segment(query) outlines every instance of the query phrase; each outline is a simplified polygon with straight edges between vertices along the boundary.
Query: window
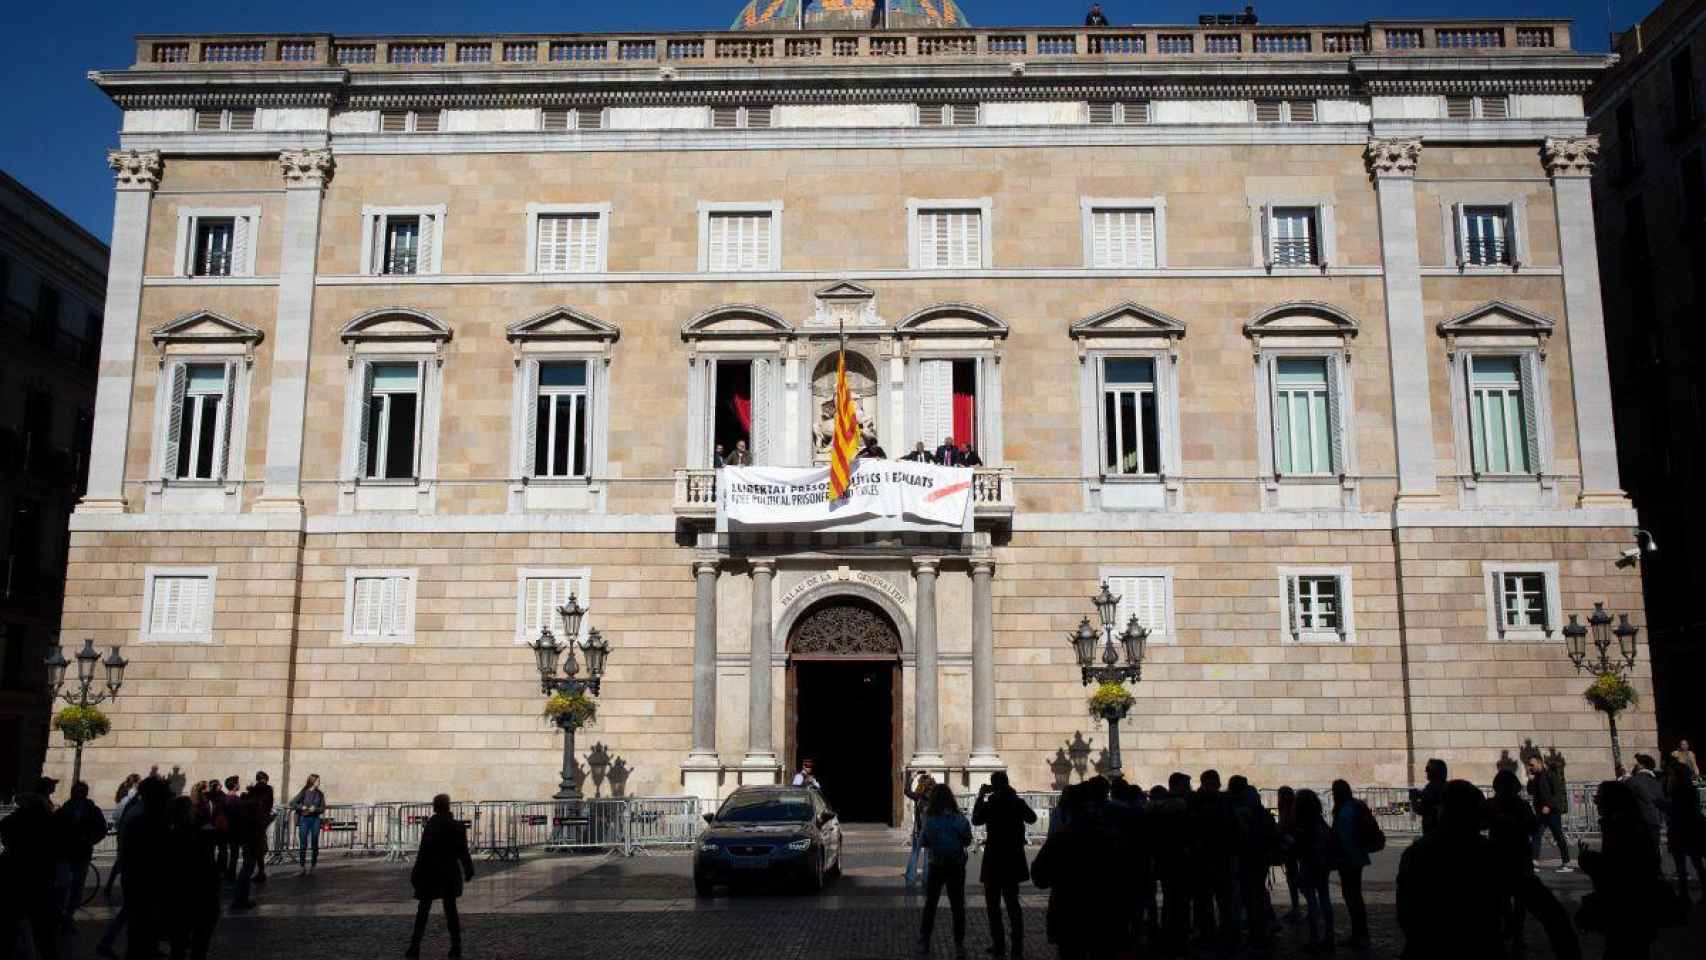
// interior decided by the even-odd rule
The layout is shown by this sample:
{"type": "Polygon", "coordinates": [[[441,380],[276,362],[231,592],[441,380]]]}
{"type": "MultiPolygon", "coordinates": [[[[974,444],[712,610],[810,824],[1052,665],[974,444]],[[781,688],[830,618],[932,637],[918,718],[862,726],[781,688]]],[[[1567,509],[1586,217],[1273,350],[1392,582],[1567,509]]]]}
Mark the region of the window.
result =
{"type": "Polygon", "coordinates": [[[580,607],[589,607],[590,575],[587,569],[538,569],[522,568],[518,573],[517,642],[528,643],[533,642],[548,625],[560,644],[568,640],[579,641],[585,639],[592,620],[586,617],[582,620],[580,637],[566,638],[561,635],[564,625],[557,611],[572,595],[580,607]]]}
{"type": "Polygon", "coordinates": [[[782,204],[720,204],[700,203],[701,269],[714,272],[740,272],[780,270],[780,247],[779,226],[782,204]]]}
{"type": "Polygon", "coordinates": [[[178,363],[168,367],[172,394],[168,420],[163,477],[180,480],[222,480],[227,473],[231,432],[231,399],[235,393],[236,363],[178,363]]]}
{"type": "Polygon", "coordinates": [[[1283,619],[1286,637],[1293,642],[1348,642],[1352,637],[1352,602],[1349,570],[1342,568],[1298,568],[1281,571],[1281,581],[1284,592],[1283,619]]]}
{"type": "Polygon", "coordinates": [[[917,268],[922,269],[980,268],[985,266],[983,212],[978,209],[925,208],[917,211],[916,218],[917,244],[917,268]]]}
{"type": "Polygon", "coordinates": [[[542,131],[557,132],[572,130],[594,130],[604,128],[604,114],[602,108],[594,107],[549,107],[541,109],[540,122],[542,131]]]}
{"type": "Polygon", "coordinates": [[[1255,101],[1255,119],[1259,123],[1302,122],[1314,122],[1316,118],[1316,104],[1314,100],[1288,100],[1264,99],[1255,101]]]}
{"type": "Polygon", "coordinates": [[[1483,565],[1487,584],[1489,639],[1500,640],[1542,641],[1551,637],[1559,622],[1558,566],[1554,563],[1518,563],[1483,565]]]}
{"type": "Polygon", "coordinates": [[[973,126],[979,123],[979,103],[932,103],[918,105],[918,126],[973,126]]]}
{"type": "Polygon", "coordinates": [[[1508,98],[1502,95],[1481,96],[1469,95],[1447,95],[1445,99],[1446,117],[1450,119],[1506,119],[1508,115],[1508,98]]]}
{"type": "Polygon", "coordinates": [[[1618,161],[1618,173],[1625,178],[1631,176],[1638,170],[1640,163],[1640,153],[1637,140],[1637,132],[1633,101],[1628,99],[1617,108],[1616,119],[1618,161]]]}
{"type": "Polygon", "coordinates": [[[1513,235],[1510,208],[1506,206],[1478,206],[1464,205],[1461,209],[1458,225],[1459,247],[1458,257],[1460,265],[1487,266],[1513,264],[1513,235]]]}
{"type": "Polygon", "coordinates": [[[1680,133],[1689,129],[1698,118],[1698,110],[1692,61],[1692,51],[1686,46],[1670,61],[1669,68],[1671,85],[1674,129],[1680,133]]]}
{"type": "Polygon", "coordinates": [[[1150,105],[1148,101],[1093,101],[1088,104],[1089,122],[1093,125],[1129,125],[1146,124],[1150,122],[1150,105]]]}
{"type": "Polygon", "coordinates": [[[771,126],[771,107],[767,105],[755,105],[751,106],[716,106],[712,108],[712,127],[720,129],[751,128],[767,128],[771,126]]]}
{"type": "Polygon", "coordinates": [[[1312,207],[1276,207],[1269,208],[1267,216],[1267,262],[1268,266],[1307,266],[1321,263],[1317,217],[1317,209],[1312,207]]]}
{"type": "Polygon", "coordinates": [[[177,250],[174,255],[174,274],[180,276],[214,277],[249,276],[254,274],[256,240],[260,215],[260,207],[240,208],[186,208],[178,210],[179,229],[177,250]]]}
{"type": "Polygon", "coordinates": [[[446,207],[440,205],[432,207],[397,208],[363,207],[363,213],[367,242],[363,249],[362,273],[370,275],[390,275],[403,276],[440,273],[442,257],[442,241],[446,207]]]}
{"type": "Polygon", "coordinates": [[[1273,444],[1276,476],[1332,475],[1337,471],[1339,458],[1335,456],[1339,433],[1337,405],[1333,389],[1331,357],[1280,357],[1273,358],[1273,444]]]}
{"type": "Polygon", "coordinates": [[[1154,475],[1161,473],[1160,437],[1154,360],[1147,358],[1110,358],[1102,359],[1102,392],[1101,423],[1104,475],[1154,475]]]}
{"type": "Polygon", "coordinates": [[[421,362],[381,363],[364,363],[366,382],[361,424],[359,461],[362,465],[362,477],[368,479],[415,479],[418,475],[418,452],[421,422],[420,409],[422,366],[421,362]]]}
{"type": "Polygon", "coordinates": [[[194,122],[196,132],[224,131],[242,132],[255,130],[256,110],[253,108],[223,109],[208,108],[195,110],[194,122]]]}
{"type": "Polygon", "coordinates": [[[585,477],[588,473],[588,438],[590,427],[587,363],[583,361],[538,361],[533,375],[537,377],[534,404],[527,430],[531,445],[528,459],[531,463],[532,476],[542,478],[568,478],[585,477]]]}
{"type": "Polygon", "coordinates": [[[381,133],[438,133],[441,127],[442,112],[438,110],[385,110],[380,112],[380,122],[379,129],[381,133]]]}
{"type": "Polygon", "coordinates": [[[353,643],[413,643],[417,576],[414,570],[351,570],[346,575],[345,633],[347,641],[353,643]]]}
{"type": "Polygon", "coordinates": [[[139,639],[144,642],[209,643],[213,640],[212,623],[217,569],[210,567],[149,567],[145,572],[144,594],[139,639]]]}
{"type": "Polygon", "coordinates": [[[1167,569],[1123,568],[1103,568],[1101,578],[1119,599],[1115,623],[1116,633],[1123,632],[1131,617],[1135,615],[1142,627],[1148,631],[1148,644],[1175,642],[1172,603],[1172,571],[1167,569]]]}
{"type": "Polygon", "coordinates": [[[1090,266],[1094,268],[1124,268],[1145,269],[1157,267],[1156,242],[1157,215],[1155,209],[1133,208],[1095,207],[1090,210],[1090,266]]]}
{"type": "Polygon", "coordinates": [[[1545,584],[1543,575],[1536,573],[1505,573],[1500,576],[1500,614],[1502,629],[1537,627],[1544,628],[1548,621],[1548,612],[1545,600],[1545,584]]]}
{"type": "Polygon", "coordinates": [[[537,216],[537,253],[536,270],[540,273],[561,273],[598,272],[602,269],[601,218],[597,213],[551,214],[537,216]]]}
{"type": "Polygon", "coordinates": [[[1470,419],[1473,466],[1476,474],[1524,474],[1534,472],[1538,459],[1531,355],[1517,356],[1471,356],[1468,362],[1470,419]]]}
{"type": "Polygon", "coordinates": [[[1700,149],[1696,149],[1683,156],[1680,165],[1680,178],[1682,189],[1682,217],[1684,231],[1695,231],[1706,225],[1706,167],[1700,149]]]}
{"type": "Polygon", "coordinates": [[[979,433],[979,387],[982,360],[974,359],[951,359],[928,355],[918,360],[916,385],[918,426],[916,440],[924,442],[928,450],[933,451],[946,439],[956,446],[971,444],[984,456],[991,455],[979,433]]]}

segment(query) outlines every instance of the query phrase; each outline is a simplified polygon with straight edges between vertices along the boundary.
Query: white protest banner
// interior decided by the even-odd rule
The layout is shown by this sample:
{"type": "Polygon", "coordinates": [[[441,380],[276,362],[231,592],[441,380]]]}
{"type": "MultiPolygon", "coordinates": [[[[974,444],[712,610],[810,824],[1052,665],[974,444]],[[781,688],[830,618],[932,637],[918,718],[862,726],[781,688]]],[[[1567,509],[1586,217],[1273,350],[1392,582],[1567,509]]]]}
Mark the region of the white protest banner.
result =
{"type": "Polygon", "coordinates": [[[724,467],[718,473],[717,508],[720,522],[746,527],[827,528],[858,526],[864,528],[964,528],[971,508],[972,469],[868,458],[855,461],[849,495],[832,503],[827,500],[828,467],[724,467]]]}

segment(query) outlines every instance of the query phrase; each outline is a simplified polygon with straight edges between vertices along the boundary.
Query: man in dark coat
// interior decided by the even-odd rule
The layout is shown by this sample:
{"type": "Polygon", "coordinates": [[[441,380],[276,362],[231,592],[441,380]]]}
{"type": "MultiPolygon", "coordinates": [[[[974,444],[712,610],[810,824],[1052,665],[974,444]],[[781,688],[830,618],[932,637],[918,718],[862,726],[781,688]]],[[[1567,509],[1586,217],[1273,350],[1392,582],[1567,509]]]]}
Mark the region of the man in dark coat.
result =
{"type": "Polygon", "coordinates": [[[17,808],[0,821],[0,841],[5,847],[0,856],[0,956],[9,956],[23,923],[28,923],[40,954],[46,960],[57,959],[58,934],[55,922],[60,902],[54,897],[55,859],[54,829],[50,801],[38,784],[38,792],[22,794],[17,798],[17,808]]]}
{"type": "Polygon", "coordinates": [[[1025,852],[1026,825],[1037,823],[1038,817],[1028,803],[1013,790],[1005,771],[995,771],[989,783],[980,789],[972,814],[972,824],[986,827],[986,838],[980,874],[992,943],[991,953],[998,955],[1005,951],[1004,935],[1001,919],[1001,902],[1005,900],[1015,957],[1022,955],[1024,941],[1022,914],[1019,899],[1019,885],[1030,878],[1025,852]]]}
{"type": "Polygon", "coordinates": [[[126,816],[119,837],[124,860],[121,881],[128,920],[126,957],[148,957],[155,951],[164,931],[162,914],[171,894],[171,852],[169,842],[169,806],[172,798],[166,781],[152,775],[139,783],[137,799],[132,803],[141,805],[141,812],[126,816]]]}
{"type": "Polygon", "coordinates": [[[83,889],[95,846],[106,836],[108,825],[104,815],[97,805],[89,799],[89,786],[80,780],[71,787],[71,798],[53,814],[59,848],[59,858],[68,865],[70,881],[63,907],[62,930],[71,932],[75,912],[81,904],[83,889]]]}
{"type": "Polygon", "coordinates": [[[958,466],[960,453],[958,448],[951,436],[946,436],[934,452],[933,459],[935,463],[945,466],[958,466]]]}
{"type": "Polygon", "coordinates": [[[1566,789],[1562,780],[1539,756],[1533,756],[1528,759],[1529,778],[1526,788],[1531,798],[1538,822],[1531,844],[1532,857],[1538,861],[1542,834],[1549,830],[1560,853],[1561,864],[1558,873],[1572,872],[1569,848],[1562,829],[1562,816],[1567,808],[1566,789]]]}
{"type": "Polygon", "coordinates": [[[211,823],[199,821],[188,797],[174,797],[171,801],[166,842],[170,872],[171,895],[165,899],[163,916],[171,941],[173,957],[206,960],[212,935],[220,915],[221,872],[214,853],[214,834],[211,823]]]}
{"type": "Polygon", "coordinates": [[[1485,802],[1478,788],[1466,781],[1454,780],[1442,785],[1438,824],[1434,831],[1412,844],[1403,852],[1397,877],[1397,914],[1405,937],[1404,960],[1434,960],[1438,958],[1504,957],[1505,951],[1501,931],[1510,884],[1492,842],[1481,835],[1485,802]]]}
{"type": "Polygon", "coordinates": [[[421,843],[411,874],[411,882],[418,905],[410,944],[404,956],[410,958],[419,958],[421,943],[433,900],[442,900],[451,942],[448,956],[452,959],[461,957],[461,927],[455,900],[463,893],[464,882],[473,880],[474,869],[463,824],[452,816],[450,798],[446,793],[433,797],[433,814],[423,829],[421,843]]]}

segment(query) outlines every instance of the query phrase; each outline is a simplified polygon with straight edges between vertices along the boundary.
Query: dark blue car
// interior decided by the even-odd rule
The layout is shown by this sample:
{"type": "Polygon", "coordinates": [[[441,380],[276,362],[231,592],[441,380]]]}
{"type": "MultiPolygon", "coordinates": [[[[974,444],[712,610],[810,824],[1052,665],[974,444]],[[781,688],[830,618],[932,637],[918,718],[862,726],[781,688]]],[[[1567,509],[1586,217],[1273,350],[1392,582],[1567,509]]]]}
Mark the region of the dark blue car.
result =
{"type": "Polygon", "coordinates": [[[825,878],[839,872],[842,837],[838,818],[815,790],[783,786],[740,787],[726,799],[716,813],[706,815],[707,826],[697,840],[694,857],[694,885],[698,896],[711,896],[715,885],[774,880],[804,884],[810,891],[822,888],[825,878]]]}

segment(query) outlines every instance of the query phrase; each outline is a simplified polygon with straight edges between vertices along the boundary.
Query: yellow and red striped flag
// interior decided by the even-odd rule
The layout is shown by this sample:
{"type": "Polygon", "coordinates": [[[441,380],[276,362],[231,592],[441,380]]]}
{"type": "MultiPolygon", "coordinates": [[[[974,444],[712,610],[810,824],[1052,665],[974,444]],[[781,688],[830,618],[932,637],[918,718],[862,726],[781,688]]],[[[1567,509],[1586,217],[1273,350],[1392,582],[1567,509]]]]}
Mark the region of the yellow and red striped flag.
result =
{"type": "Polygon", "coordinates": [[[834,437],[831,449],[829,486],[826,498],[832,502],[845,497],[849,490],[853,464],[859,449],[859,427],[856,412],[846,378],[845,361],[845,346],[843,342],[838,358],[835,400],[834,437]]]}

